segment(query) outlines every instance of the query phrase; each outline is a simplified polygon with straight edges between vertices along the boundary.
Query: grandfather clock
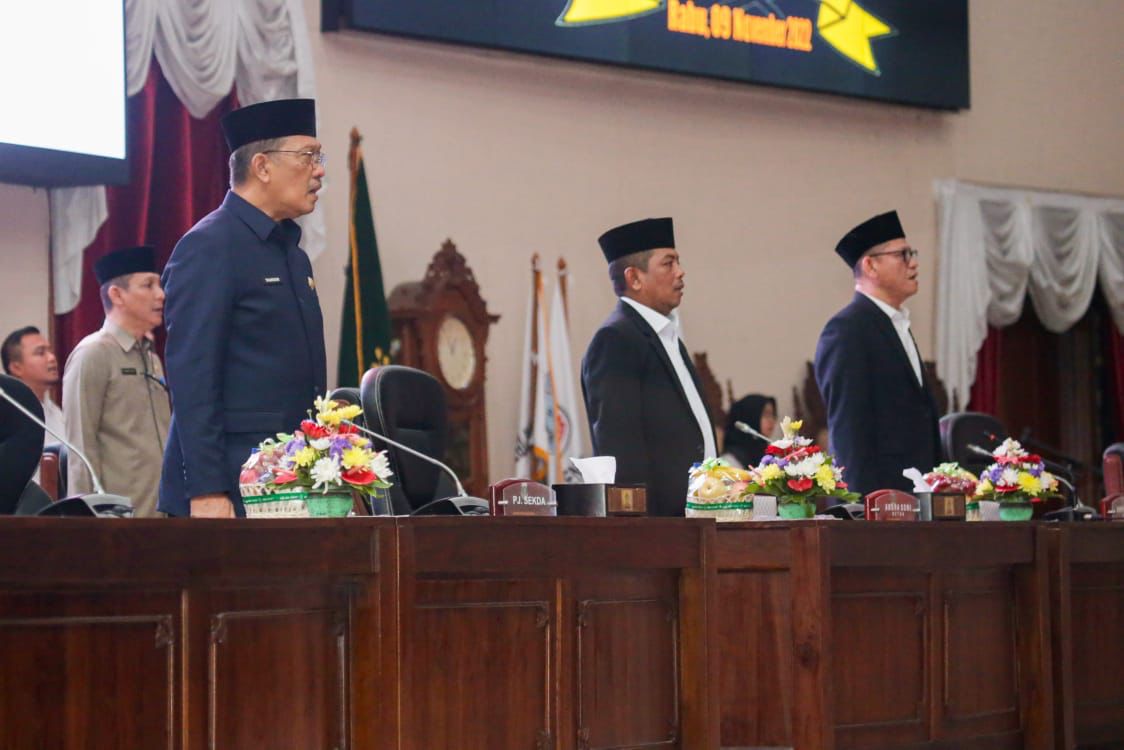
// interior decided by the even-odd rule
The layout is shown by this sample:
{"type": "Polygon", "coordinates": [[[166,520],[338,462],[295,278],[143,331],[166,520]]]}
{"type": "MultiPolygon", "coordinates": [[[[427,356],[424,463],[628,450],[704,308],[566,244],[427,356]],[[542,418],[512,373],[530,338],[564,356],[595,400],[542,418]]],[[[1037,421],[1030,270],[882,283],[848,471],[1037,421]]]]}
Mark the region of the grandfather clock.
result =
{"type": "Polygon", "coordinates": [[[488,313],[472,271],[451,240],[446,240],[430,262],[423,281],[398,284],[387,298],[394,334],[400,344],[395,359],[396,363],[421,369],[435,376],[444,387],[447,399],[449,428],[445,460],[457,473],[468,492],[481,498],[489,484],[485,400],[485,347],[490,328],[500,317],[488,313]]]}

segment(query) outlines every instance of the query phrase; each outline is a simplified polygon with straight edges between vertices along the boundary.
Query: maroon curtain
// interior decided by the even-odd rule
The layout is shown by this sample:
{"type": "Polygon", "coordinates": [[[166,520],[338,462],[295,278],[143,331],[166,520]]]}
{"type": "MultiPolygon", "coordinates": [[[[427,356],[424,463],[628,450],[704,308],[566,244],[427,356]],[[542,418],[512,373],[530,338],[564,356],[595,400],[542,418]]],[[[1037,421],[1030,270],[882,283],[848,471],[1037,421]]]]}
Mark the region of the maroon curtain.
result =
{"type": "Polygon", "coordinates": [[[84,253],[81,294],[77,307],[67,314],[55,316],[54,341],[59,363],[63,363],[78,341],[101,326],[104,316],[93,271],[94,262],[113,250],[131,245],[150,244],[156,248],[158,267],[162,268],[179,238],[198,220],[220,204],[227,186],[227,161],[229,154],[220,131],[219,118],[237,105],[232,93],[202,120],[194,120],[172,91],[154,58],[146,85],[127,102],[128,149],[131,173],[129,185],[107,188],[108,218],[84,253]]]}
{"type": "Polygon", "coordinates": [[[974,411],[997,415],[1000,404],[999,400],[1001,384],[1002,330],[989,326],[987,336],[978,354],[976,377],[971,389],[970,398],[964,410],[974,411]]]}
{"type": "Polygon", "coordinates": [[[1116,441],[1124,441],[1124,338],[1109,315],[1106,319],[1106,334],[1105,351],[1108,357],[1108,365],[1111,385],[1109,397],[1114,416],[1115,436],[1116,441]]]}

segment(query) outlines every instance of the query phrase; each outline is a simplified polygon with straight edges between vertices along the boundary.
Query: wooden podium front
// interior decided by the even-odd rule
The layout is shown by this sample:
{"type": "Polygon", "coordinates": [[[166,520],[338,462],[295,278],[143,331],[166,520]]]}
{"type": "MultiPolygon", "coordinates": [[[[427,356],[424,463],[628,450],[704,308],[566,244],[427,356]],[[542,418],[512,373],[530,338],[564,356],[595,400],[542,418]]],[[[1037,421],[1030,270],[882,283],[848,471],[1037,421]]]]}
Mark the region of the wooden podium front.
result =
{"type": "Polygon", "coordinates": [[[725,747],[794,747],[801,750],[891,748],[992,749],[1053,748],[1048,574],[1045,540],[1034,524],[810,522],[722,524],[716,532],[720,611],[721,744],[725,747]]]}
{"type": "Polygon", "coordinates": [[[713,623],[713,523],[672,519],[404,518],[285,521],[46,519],[0,518],[0,746],[6,750],[71,749],[298,750],[583,749],[625,747],[716,749],[718,720],[707,634],[713,623]]]}

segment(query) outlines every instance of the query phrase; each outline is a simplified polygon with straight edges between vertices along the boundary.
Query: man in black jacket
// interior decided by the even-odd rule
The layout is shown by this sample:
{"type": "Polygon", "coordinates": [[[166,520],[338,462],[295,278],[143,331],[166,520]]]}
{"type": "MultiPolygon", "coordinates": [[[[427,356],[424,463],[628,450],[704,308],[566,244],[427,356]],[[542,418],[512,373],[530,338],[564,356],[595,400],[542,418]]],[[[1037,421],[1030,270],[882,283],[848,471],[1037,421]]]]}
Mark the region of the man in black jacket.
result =
{"type": "Polygon", "coordinates": [[[912,489],[912,484],[901,475],[902,470],[913,466],[925,473],[939,461],[938,415],[930,384],[925,378],[921,358],[910,329],[909,314],[902,304],[918,290],[918,254],[907,242],[896,211],[874,217],[851,230],[840,241],[835,250],[853,270],[856,293],[851,303],[829,321],[821,333],[815,357],[815,376],[827,407],[831,448],[851,490],[864,494],[883,488],[912,489]]]}
{"type": "Polygon", "coordinates": [[[621,300],[593,337],[582,362],[582,385],[595,455],[616,456],[618,483],[646,483],[649,515],[683,516],[690,465],[716,455],[713,427],[701,397],[701,386],[679,334],[677,308],[682,300],[684,275],[675,245],[671,218],[641,220],[612,229],[599,238],[614,290],[621,300]]]}

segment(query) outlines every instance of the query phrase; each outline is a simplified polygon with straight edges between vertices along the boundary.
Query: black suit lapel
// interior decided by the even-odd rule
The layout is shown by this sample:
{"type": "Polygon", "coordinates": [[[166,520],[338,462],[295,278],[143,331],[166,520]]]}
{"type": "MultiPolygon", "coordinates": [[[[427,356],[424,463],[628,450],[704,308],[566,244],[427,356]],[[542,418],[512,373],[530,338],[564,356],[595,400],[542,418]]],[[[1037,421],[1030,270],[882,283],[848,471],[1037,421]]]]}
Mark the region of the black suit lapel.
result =
{"type": "MultiPolygon", "coordinates": [[[[653,349],[679,394],[685,407],[690,411],[690,404],[675,369],[659,336],[639,312],[624,302],[619,302],[619,308],[632,323],[653,349]]],[[[688,364],[688,369],[698,388],[697,376],[687,360],[688,364]]],[[[680,340],[679,345],[681,353],[686,351],[680,340]]]]}

